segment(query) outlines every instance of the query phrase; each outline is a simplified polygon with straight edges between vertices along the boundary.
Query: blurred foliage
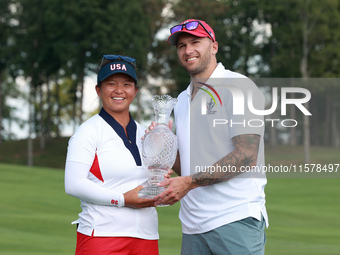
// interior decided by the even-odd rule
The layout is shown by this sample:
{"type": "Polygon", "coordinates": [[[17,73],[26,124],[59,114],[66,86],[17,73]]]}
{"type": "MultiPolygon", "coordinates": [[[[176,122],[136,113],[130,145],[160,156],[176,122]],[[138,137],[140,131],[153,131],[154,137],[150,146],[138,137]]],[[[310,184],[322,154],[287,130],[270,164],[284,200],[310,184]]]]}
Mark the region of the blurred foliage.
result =
{"type": "MultiPolygon", "coordinates": [[[[252,78],[271,77],[292,77],[333,78],[339,76],[340,42],[340,9],[338,0],[326,0],[321,2],[316,0],[289,0],[285,1],[273,0],[199,0],[195,1],[173,0],[90,1],[84,0],[0,0],[0,92],[0,98],[12,97],[4,84],[10,82],[14,90],[16,77],[22,77],[31,89],[31,97],[34,108],[33,133],[38,134],[43,127],[46,136],[58,136],[60,128],[67,123],[80,124],[84,115],[82,108],[84,78],[95,74],[102,55],[107,53],[128,55],[137,59],[139,82],[142,86],[140,102],[135,108],[142,113],[141,120],[149,113],[140,109],[149,107],[145,95],[167,93],[176,96],[187,87],[190,78],[177,59],[176,48],[167,44],[170,27],[190,18],[203,19],[214,29],[219,46],[218,59],[228,69],[242,73],[252,78]]],[[[333,137],[339,137],[339,104],[336,96],[339,92],[339,86],[336,81],[333,87],[316,85],[311,88],[312,94],[311,109],[315,120],[325,118],[324,123],[314,132],[318,138],[313,140],[313,144],[337,145],[337,140],[324,137],[328,134],[333,137]]],[[[0,120],[10,119],[12,110],[4,100],[0,101],[0,120]]],[[[298,130],[295,134],[301,136],[302,131],[298,130]]],[[[0,125],[0,130],[4,130],[4,126],[0,125]]]]}

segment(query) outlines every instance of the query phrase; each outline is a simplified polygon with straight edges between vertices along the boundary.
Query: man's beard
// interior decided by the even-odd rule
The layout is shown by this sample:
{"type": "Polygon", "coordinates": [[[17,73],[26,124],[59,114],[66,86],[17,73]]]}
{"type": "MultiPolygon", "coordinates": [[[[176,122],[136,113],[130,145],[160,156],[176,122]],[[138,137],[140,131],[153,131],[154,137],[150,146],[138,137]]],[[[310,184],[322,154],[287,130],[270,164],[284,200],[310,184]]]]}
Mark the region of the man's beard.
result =
{"type": "MultiPolygon", "coordinates": [[[[185,66],[185,67],[187,71],[190,75],[192,77],[194,77],[203,72],[207,69],[211,61],[211,56],[210,52],[207,52],[203,55],[201,55],[201,61],[198,66],[193,69],[190,69],[185,66]]],[[[207,76],[206,78],[208,78],[207,76]]]]}

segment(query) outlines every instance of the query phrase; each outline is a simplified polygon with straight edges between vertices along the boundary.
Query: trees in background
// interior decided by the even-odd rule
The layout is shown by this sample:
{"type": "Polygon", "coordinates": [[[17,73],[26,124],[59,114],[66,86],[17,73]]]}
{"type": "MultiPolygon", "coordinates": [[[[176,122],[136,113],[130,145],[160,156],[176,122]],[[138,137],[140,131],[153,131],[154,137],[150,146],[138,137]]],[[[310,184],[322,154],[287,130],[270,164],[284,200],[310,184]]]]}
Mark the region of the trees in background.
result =
{"type": "MultiPolygon", "coordinates": [[[[23,76],[29,87],[28,103],[29,107],[28,164],[32,166],[32,139],[38,136],[40,140],[40,150],[45,148],[45,139],[52,135],[59,135],[59,129],[64,107],[68,108],[64,115],[68,115],[76,128],[83,120],[83,90],[85,77],[96,71],[102,55],[110,53],[128,55],[136,57],[139,71],[140,82],[146,79],[147,61],[147,55],[153,40],[152,32],[153,22],[159,19],[161,11],[164,5],[162,1],[154,0],[147,0],[143,2],[136,0],[128,2],[124,1],[56,0],[31,1],[25,0],[3,1],[4,13],[10,17],[2,23],[12,31],[10,35],[3,37],[12,40],[10,47],[12,54],[7,61],[2,61],[6,64],[7,72],[14,77],[23,76]],[[155,12],[152,17],[145,15],[145,3],[151,4],[155,12]]],[[[2,42],[2,46],[9,46],[2,42]]]]}
{"type": "MultiPolygon", "coordinates": [[[[175,1],[172,8],[174,13],[168,23],[177,24],[181,21],[193,17],[207,21],[214,28],[219,47],[217,58],[228,68],[242,73],[253,78],[263,77],[270,78],[334,78],[340,75],[339,57],[340,15],[340,5],[338,0],[329,0],[321,2],[314,0],[293,0],[281,1],[277,0],[259,1],[254,0],[240,1],[204,1],[199,0],[194,2],[175,1]]],[[[300,111],[294,106],[289,112],[290,118],[299,120],[300,125],[295,128],[286,129],[266,128],[273,134],[267,138],[273,144],[280,142],[284,138],[279,134],[286,133],[292,145],[310,142],[315,145],[331,145],[339,147],[339,117],[335,117],[339,105],[330,98],[335,98],[340,88],[339,84],[330,85],[331,81],[327,82],[319,80],[303,86],[312,92],[312,99],[308,107],[313,116],[304,119],[300,111]],[[331,143],[329,136],[333,138],[331,143]]],[[[188,77],[178,65],[174,47],[172,53],[165,52],[166,55],[172,55],[169,62],[175,66],[170,69],[176,71],[169,73],[184,90],[188,83],[188,77]]],[[[292,84],[292,80],[283,86],[301,86],[292,84]]],[[[275,119],[279,116],[271,116],[275,119]]]]}
{"type": "MultiPolygon", "coordinates": [[[[340,41],[338,40],[340,35],[339,30],[340,24],[339,1],[335,0],[328,0],[321,3],[315,0],[287,1],[271,1],[262,1],[265,21],[271,25],[272,31],[272,35],[269,39],[267,61],[270,67],[269,75],[272,77],[299,77],[303,79],[314,78],[330,78],[339,77],[340,73],[340,68],[338,63],[340,55],[339,47],[340,41]]],[[[305,85],[311,92],[313,96],[311,102],[306,103],[305,107],[309,108],[312,113],[313,117],[303,116],[303,125],[298,129],[290,129],[290,143],[293,145],[298,144],[298,137],[303,141],[305,152],[305,162],[309,163],[309,148],[311,143],[317,145],[329,145],[329,143],[325,143],[319,134],[321,126],[324,133],[330,133],[336,142],[339,136],[339,124],[335,117],[324,120],[324,116],[328,115],[336,109],[330,108],[337,106],[332,102],[332,98],[328,98],[329,100],[328,109],[325,109],[326,102],[324,100],[325,94],[335,90],[330,88],[329,82],[322,82],[320,79],[319,82],[309,82],[305,85]],[[336,128],[331,127],[336,124],[336,128]],[[299,131],[302,135],[298,136],[299,131]]],[[[290,113],[292,118],[296,117],[296,108],[292,107],[290,113]]],[[[335,146],[339,147],[339,143],[335,146]]]]}
{"type": "Polygon", "coordinates": [[[1,33],[0,40],[0,144],[2,143],[4,132],[3,122],[6,117],[6,112],[8,112],[8,106],[6,106],[4,98],[5,92],[4,93],[5,88],[6,74],[6,63],[8,59],[8,55],[6,51],[7,50],[8,42],[10,37],[10,33],[9,24],[10,20],[8,11],[7,6],[7,1],[3,0],[0,0],[0,29],[1,33]]]}
{"type": "MultiPolygon", "coordinates": [[[[219,46],[218,59],[228,68],[254,78],[265,77],[294,78],[335,78],[339,76],[340,34],[340,9],[338,0],[326,0],[321,3],[315,0],[260,1],[252,0],[198,0],[193,2],[180,0],[175,1],[157,0],[105,1],[73,0],[0,0],[0,30],[2,34],[0,41],[0,139],[10,137],[3,127],[4,120],[11,120],[10,108],[4,101],[14,90],[15,85],[4,85],[14,81],[15,77],[24,77],[31,91],[28,98],[31,118],[28,122],[31,128],[29,139],[40,137],[40,148],[43,149],[50,136],[59,137],[61,126],[72,122],[75,129],[83,120],[83,90],[85,77],[96,73],[102,54],[113,53],[134,56],[137,60],[139,82],[143,90],[149,90],[151,94],[160,92],[159,87],[150,85],[150,77],[160,80],[168,93],[174,96],[187,87],[189,76],[177,61],[176,47],[170,47],[166,42],[169,27],[189,18],[198,18],[206,21],[214,28],[219,46]],[[166,34],[163,38],[158,34],[166,34]]],[[[339,123],[339,104],[336,98],[340,91],[339,86],[334,79],[334,84],[316,85],[308,85],[313,97],[308,106],[314,116],[304,119],[305,124],[289,130],[283,130],[279,128],[266,128],[269,132],[267,139],[273,145],[280,142],[283,133],[287,133],[291,144],[300,144],[308,142],[318,145],[340,146],[339,123]]],[[[302,123],[304,117],[293,109],[289,113],[291,118],[296,118],[302,123]]],[[[135,116],[138,120],[143,115],[139,104],[135,116]]],[[[144,99],[138,98],[139,103],[144,99]]]]}
{"type": "MultiPolygon", "coordinates": [[[[179,22],[192,17],[207,21],[214,28],[219,47],[218,60],[231,70],[235,70],[253,78],[262,77],[285,78],[290,77],[306,79],[304,86],[312,92],[312,100],[304,105],[312,112],[313,117],[302,115],[293,105],[289,112],[291,119],[297,119],[301,124],[294,128],[267,127],[269,135],[267,139],[270,144],[275,145],[284,137],[288,137],[292,145],[303,144],[305,151],[305,162],[309,162],[309,148],[311,143],[315,145],[329,145],[339,147],[339,139],[340,135],[338,110],[339,105],[332,100],[336,97],[334,92],[339,90],[340,84],[331,85],[326,81],[312,82],[309,78],[321,78],[338,77],[340,73],[339,64],[339,42],[340,12],[339,0],[328,0],[321,3],[315,0],[259,1],[252,0],[242,1],[204,1],[199,0],[194,2],[182,1],[174,1],[172,6],[173,14],[169,19],[169,24],[179,22]],[[329,137],[333,138],[331,144],[329,137]]],[[[174,48],[164,52],[163,58],[168,59],[172,70],[171,75],[182,90],[188,85],[188,77],[183,69],[179,67],[174,48]]],[[[281,86],[299,86],[290,82],[281,86]]],[[[266,86],[278,86],[273,83],[266,86]]],[[[277,119],[278,115],[270,118],[277,119]]]]}

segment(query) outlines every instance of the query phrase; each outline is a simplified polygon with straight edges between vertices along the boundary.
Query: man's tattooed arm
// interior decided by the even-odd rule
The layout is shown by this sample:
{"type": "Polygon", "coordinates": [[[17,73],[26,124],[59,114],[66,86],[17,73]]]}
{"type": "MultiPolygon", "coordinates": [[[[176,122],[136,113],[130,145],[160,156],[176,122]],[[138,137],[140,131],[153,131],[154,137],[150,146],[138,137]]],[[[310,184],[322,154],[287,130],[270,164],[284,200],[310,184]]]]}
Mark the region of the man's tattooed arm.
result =
{"type": "Polygon", "coordinates": [[[222,167],[225,166],[224,169],[231,169],[232,166],[234,170],[236,166],[236,171],[226,171],[202,172],[195,174],[191,176],[193,186],[205,186],[226,181],[240,174],[240,166],[255,166],[257,162],[257,158],[260,141],[260,135],[254,135],[248,134],[246,135],[240,135],[233,138],[232,139],[235,149],[230,153],[215,163],[213,166],[218,166],[222,167]]]}

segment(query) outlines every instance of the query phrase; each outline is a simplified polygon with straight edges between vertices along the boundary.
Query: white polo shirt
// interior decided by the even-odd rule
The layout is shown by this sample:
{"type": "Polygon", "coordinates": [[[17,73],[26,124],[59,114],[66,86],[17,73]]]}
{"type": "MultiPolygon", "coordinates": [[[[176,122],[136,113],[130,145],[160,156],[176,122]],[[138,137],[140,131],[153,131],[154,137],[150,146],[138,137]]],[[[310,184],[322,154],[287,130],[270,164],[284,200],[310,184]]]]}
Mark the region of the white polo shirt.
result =
{"type": "Polygon", "coordinates": [[[158,239],[158,219],[156,211],[154,207],[139,209],[135,209],[127,207],[121,207],[124,203],[124,198],[122,194],[141,185],[145,184],[148,179],[147,169],[141,166],[140,156],[139,151],[141,151],[141,138],[145,133],[145,128],[131,118],[131,120],[127,127],[131,144],[126,136],[122,127],[102,109],[101,113],[103,116],[97,114],[82,124],[71,138],[69,142],[65,172],[65,188],[67,193],[80,199],[82,211],[79,215],[78,224],[79,222],[78,232],[86,235],[103,236],[117,236],[132,237],[146,239],[158,239]],[[137,147],[133,146],[136,141],[137,147]]]}
{"type": "MultiPolygon", "coordinates": [[[[263,141],[264,125],[260,127],[262,116],[254,115],[245,106],[242,114],[234,114],[233,107],[241,105],[234,103],[233,96],[240,95],[240,90],[244,96],[244,104],[248,102],[247,91],[253,91],[254,107],[259,110],[264,104],[264,96],[251,80],[240,74],[226,70],[220,62],[206,84],[213,86],[218,96],[207,87],[203,86],[206,91],[199,90],[192,102],[191,98],[192,84],[178,96],[178,102],[174,110],[175,115],[176,131],[179,143],[179,151],[181,159],[181,172],[182,176],[192,175],[200,171],[207,171],[208,167],[212,165],[226,155],[233,151],[234,147],[231,139],[235,136],[246,134],[257,134],[261,136],[261,140],[257,162],[257,166],[264,165],[264,145],[263,141]],[[216,104],[212,100],[207,91],[214,97],[216,104]],[[237,93],[232,95],[231,89],[237,93]],[[231,85],[228,89],[224,87],[231,85]]],[[[182,223],[182,231],[186,234],[194,234],[203,233],[229,223],[249,217],[253,217],[261,221],[264,216],[268,227],[268,219],[265,204],[265,196],[264,189],[267,181],[265,175],[261,174],[255,176],[250,173],[245,173],[228,181],[207,186],[195,188],[182,198],[179,216],[182,223]]],[[[238,110],[242,112],[241,106],[238,110]]]]}

